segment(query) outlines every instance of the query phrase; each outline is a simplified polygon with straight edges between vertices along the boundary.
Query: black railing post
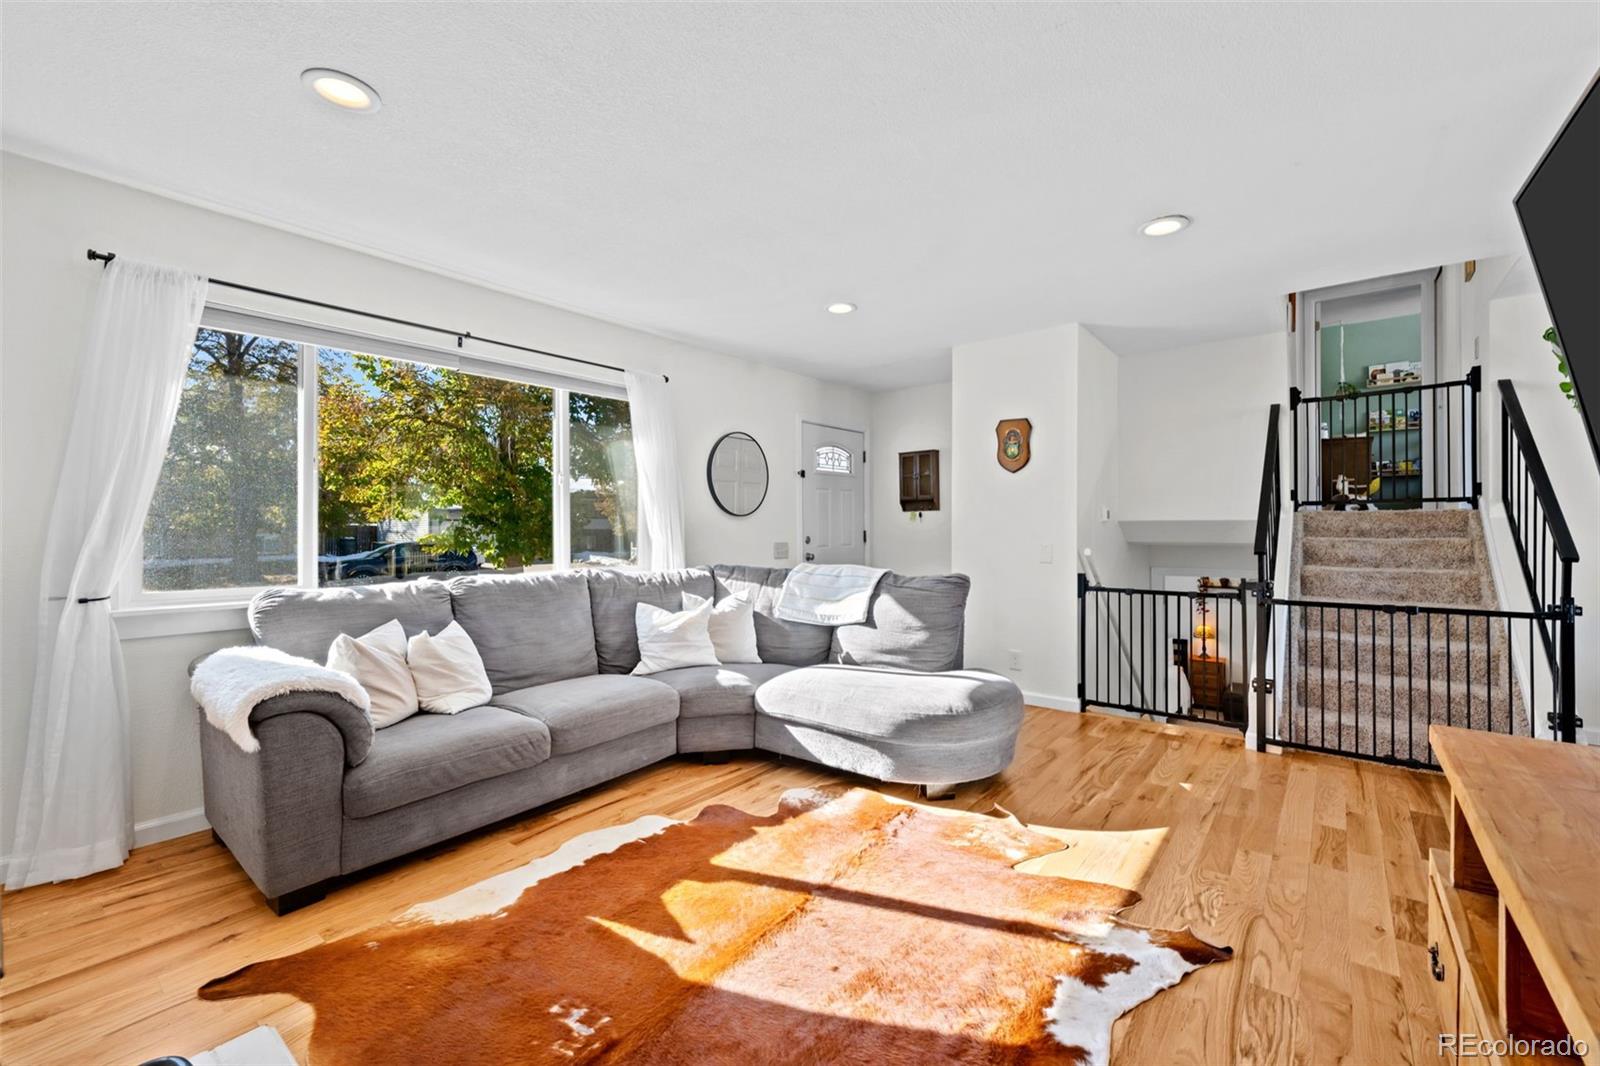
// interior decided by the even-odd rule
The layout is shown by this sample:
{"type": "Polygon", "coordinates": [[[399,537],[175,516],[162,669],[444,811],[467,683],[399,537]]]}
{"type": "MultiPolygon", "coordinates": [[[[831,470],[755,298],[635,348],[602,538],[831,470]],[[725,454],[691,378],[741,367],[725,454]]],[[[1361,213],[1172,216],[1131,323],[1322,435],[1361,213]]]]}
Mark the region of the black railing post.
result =
{"type": "Polygon", "coordinates": [[[1512,510],[1509,487],[1511,478],[1510,463],[1510,416],[1507,408],[1503,402],[1500,406],[1501,420],[1500,445],[1500,480],[1501,500],[1508,522],[1515,524],[1515,517],[1512,510]]]}
{"type": "Polygon", "coordinates": [[[1257,582],[1254,591],[1256,602],[1255,661],[1255,675],[1252,681],[1255,699],[1255,751],[1265,753],[1267,741],[1267,725],[1269,698],[1273,693],[1272,681],[1268,674],[1267,664],[1270,653],[1270,633],[1273,605],[1273,584],[1270,576],[1257,582]]]}
{"type": "Polygon", "coordinates": [[[1088,576],[1080,571],[1077,575],[1078,609],[1078,657],[1079,673],[1077,691],[1080,712],[1086,711],[1086,674],[1087,668],[1086,647],[1086,609],[1088,585],[1088,576]]]}
{"type": "Polygon", "coordinates": [[[1555,730],[1558,741],[1575,744],[1577,729],[1581,724],[1576,713],[1575,621],[1581,610],[1576,605],[1571,593],[1571,563],[1563,562],[1561,574],[1562,598],[1558,607],[1558,658],[1559,668],[1555,730]]]}
{"type": "Polygon", "coordinates": [[[1481,404],[1481,366],[1475,365],[1468,372],[1467,379],[1470,386],[1473,408],[1470,446],[1471,450],[1471,481],[1472,505],[1475,509],[1479,507],[1482,488],[1479,472],[1479,455],[1481,404]]]}
{"type": "MultiPolygon", "coordinates": [[[[1281,408],[1274,403],[1270,409],[1258,502],[1258,511],[1253,549],[1257,560],[1257,574],[1252,590],[1256,603],[1256,619],[1253,669],[1248,686],[1255,696],[1255,747],[1258,752],[1265,752],[1268,696],[1272,694],[1272,686],[1267,667],[1274,577],[1277,557],[1282,490],[1281,457],[1281,408]]],[[[1248,632],[1246,590],[1241,588],[1241,619],[1248,632]]],[[[1300,397],[1299,390],[1291,388],[1291,422],[1300,397]]],[[[1298,433],[1292,429],[1292,435],[1298,440],[1298,433]]]]}
{"type": "Polygon", "coordinates": [[[1290,402],[1292,458],[1290,485],[1290,496],[1293,507],[1297,510],[1299,501],[1299,435],[1300,420],[1297,413],[1301,399],[1301,390],[1291,385],[1289,398],[1290,402]]]}

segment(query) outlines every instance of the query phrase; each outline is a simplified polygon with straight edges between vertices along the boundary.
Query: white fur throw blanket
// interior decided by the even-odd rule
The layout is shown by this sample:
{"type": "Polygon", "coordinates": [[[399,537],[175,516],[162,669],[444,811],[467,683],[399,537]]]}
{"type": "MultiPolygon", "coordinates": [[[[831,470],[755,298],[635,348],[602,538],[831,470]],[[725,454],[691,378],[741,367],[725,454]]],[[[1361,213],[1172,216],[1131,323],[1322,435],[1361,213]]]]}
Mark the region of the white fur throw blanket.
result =
{"type": "Polygon", "coordinates": [[[789,570],[773,611],[779,619],[819,625],[832,626],[863,623],[867,620],[872,594],[887,570],[851,564],[812,564],[802,563],[789,570]]]}
{"type": "Polygon", "coordinates": [[[259,751],[259,742],[249,729],[249,716],[254,707],[264,700],[287,693],[311,691],[333,693],[370,714],[369,694],[349,673],[328,668],[313,661],[264,646],[245,646],[222,649],[204,659],[195,667],[191,679],[191,693],[202,708],[209,722],[229,736],[245,752],[259,751]]]}

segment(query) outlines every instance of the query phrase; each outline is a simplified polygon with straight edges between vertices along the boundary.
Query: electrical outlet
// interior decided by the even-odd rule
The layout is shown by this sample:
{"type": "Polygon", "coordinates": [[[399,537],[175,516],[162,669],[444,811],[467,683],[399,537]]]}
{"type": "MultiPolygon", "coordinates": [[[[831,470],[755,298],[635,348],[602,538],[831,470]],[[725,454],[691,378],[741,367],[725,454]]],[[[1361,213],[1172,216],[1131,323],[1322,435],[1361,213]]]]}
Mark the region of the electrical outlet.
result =
{"type": "Polygon", "coordinates": [[[1039,557],[1040,564],[1053,564],[1053,545],[1048,543],[1040,544],[1039,557]]]}
{"type": "Polygon", "coordinates": [[[776,560],[785,560],[789,558],[789,542],[774,542],[773,547],[773,558],[776,560]]]}
{"type": "Polygon", "coordinates": [[[1022,654],[1020,650],[1016,649],[1012,649],[1008,651],[1008,668],[1012,671],[1020,672],[1022,669],[1022,654]]]}

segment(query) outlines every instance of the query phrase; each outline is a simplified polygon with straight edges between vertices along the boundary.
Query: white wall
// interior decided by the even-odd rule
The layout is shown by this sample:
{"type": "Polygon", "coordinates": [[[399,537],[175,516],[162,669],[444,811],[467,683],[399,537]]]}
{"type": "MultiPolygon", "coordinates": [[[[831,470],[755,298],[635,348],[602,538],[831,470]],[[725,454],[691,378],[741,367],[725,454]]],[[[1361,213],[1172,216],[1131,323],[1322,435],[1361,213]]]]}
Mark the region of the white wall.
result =
{"type": "Polygon", "coordinates": [[[1073,707],[1076,693],[1077,399],[1078,327],[1060,326],[1030,333],[956,346],[953,351],[951,568],[970,575],[973,583],[967,618],[967,664],[1007,672],[1020,684],[1030,703],[1073,707]],[[999,421],[1020,416],[1032,420],[1032,459],[1020,472],[1008,472],[997,464],[995,426],[999,421]],[[1020,654],[1021,669],[1009,668],[1011,650],[1020,654]]]}
{"type": "Polygon", "coordinates": [[[1121,520],[1139,523],[1213,523],[1230,542],[1245,542],[1256,517],[1268,410],[1273,403],[1287,404],[1289,383],[1286,338],[1281,331],[1121,358],[1116,429],[1121,465],[1121,520]]]}
{"type": "MultiPolygon", "coordinates": [[[[1148,550],[1149,575],[1154,585],[1160,586],[1162,574],[1221,577],[1227,576],[1256,578],[1257,563],[1251,546],[1234,544],[1214,545],[1174,545],[1152,545],[1148,550]]],[[[1281,537],[1282,543],[1281,549],[1286,555],[1292,533],[1290,527],[1284,526],[1281,537]]]]}
{"type": "Polygon", "coordinates": [[[951,384],[946,382],[876,393],[871,398],[870,478],[871,482],[870,563],[913,575],[951,572],[951,541],[950,520],[954,503],[951,476],[951,384]],[[906,451],[939,450],[941,509],[934,511],[904,513],[900,508],[898,454],[906,451]]]}
{"type": "MultiPolygon", "coordinates": [[[[0,365],[0,497],[6,502],[0,534],[0,751],[0,831],[9,839],[21,774],[33,664],[37,567],[76,382],[77,359],[99,269],[83,258],[86,246],[179,266],[215,276],[400,317],[433,322],[599,361],[670,374],[680,444],[689,561],[764,562],[772,560],[774,542],[794,542],[799,524],[799,490],[785,473],[798,469],[798,421],[802,416],[866,427],[871,413],[866,394],[629,329],[288,232],[7,154],[3,154],[3,361],[0,365]],[[703,478],[706,454],[717,436],[736,428],[757,437],[771,461],[773,484],[763,508],[747,519],[730,518],[713,506],[703,478]]],[[[125,641],[132,717],[135,820],[143,825],[173,818],[180,832],[201,802],[197,724],[186,690],[184,668],[194,656],[247,639],[241,630],[125,641]]]]}
{"type": "Polygon", "coordinates": [[[1078,550],[1089,549],[1102,584],[1114,587],[1141,587],[1149,571],[1148,550],[1140,545],[1128,543],[1119,524],[1122,512],[1122,482],[1133,472],[1124,465],[1125,453],[1119,432],[1121,378],[1131,363],[1110,350],[1090,331],[1078,326],[1077,394],[1078,398],[1078,550]]]}

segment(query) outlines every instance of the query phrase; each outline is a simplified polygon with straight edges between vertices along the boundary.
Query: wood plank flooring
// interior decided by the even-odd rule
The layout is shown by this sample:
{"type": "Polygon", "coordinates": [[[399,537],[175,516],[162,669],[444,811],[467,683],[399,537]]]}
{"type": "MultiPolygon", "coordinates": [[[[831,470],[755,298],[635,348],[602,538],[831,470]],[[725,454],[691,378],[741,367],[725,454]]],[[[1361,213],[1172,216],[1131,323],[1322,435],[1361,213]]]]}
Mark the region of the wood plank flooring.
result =
{"type": "MultiPolygon", "coordinates": [[[[1043,871],[1127,885],[1145,896],[1127,917],[1140,924],[1193,928],[1201,937],[1236,948],[1235,960],[1205,968],[1118,1021],[1112,1059],[1114,1065],[1196,1063],[1434,1063],[1438,1028],[1426,957],[1426,858],[1429,847],[1447,847],[1444,780],[1434,775],[1309,754],[1257,755],[1230,733],[1029,708],[1017,762],[999,779],[962,788],[951,805],[983,811],[999,804],[1029,824],[1054,828],[1075,847],[1041,861],[1043,871]]],[[[304,1063],[312,1019],[309,1009],[286,996],[206,1004],[194,998],[198,985],[254,960],[290,952],[382,922],[413,903],[440,896],[549,852],[573,835],[650,813],[686,818],[715,801],[767,812],[787,787],[868,783],[803,764],[754,755],[713,767],[678,759],[357,878],[318,904],[280,919],[273,916],[229,854],[204,832],[138,850],[123,868],[77,881],[3,896],[6,975],[0,982],[0,1059],[9,1064],[135,1063],[162,1053],[196,1052],[263,1023],[275,1025],[304,1063]]],[[[908,788],[873,786],[909,798],[908,788]]]]}

